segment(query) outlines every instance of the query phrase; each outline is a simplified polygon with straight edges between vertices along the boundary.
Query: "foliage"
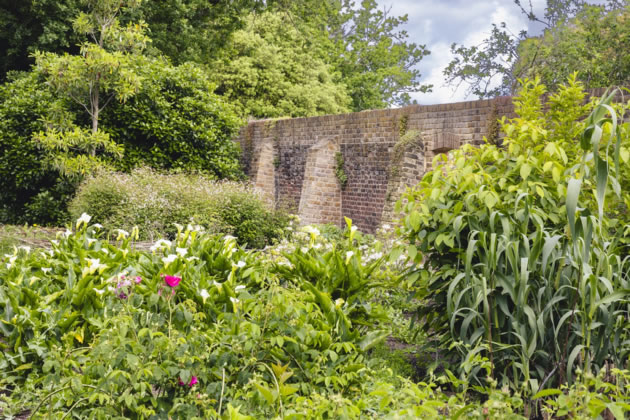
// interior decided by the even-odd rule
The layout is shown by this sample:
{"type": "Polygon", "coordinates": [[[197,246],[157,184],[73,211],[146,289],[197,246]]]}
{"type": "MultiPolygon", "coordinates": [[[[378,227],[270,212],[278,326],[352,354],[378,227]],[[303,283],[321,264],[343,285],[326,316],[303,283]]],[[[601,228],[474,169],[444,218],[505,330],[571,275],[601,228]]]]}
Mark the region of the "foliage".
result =
{"type": "MultiPolygon", "coordinates": [[[[309,114],[333,112],[324,109],[350,109],[355,111],[410,103],[409,92],[427,92],[431,86],[420,84],[420,73],[414,68],[428,52],[424,46],[408,42],[408,34],[400,28],[407,23],[407,16],[392,16],[389,9],[379,10],[376,1],[327,0],[323,2],[311,0],[289,1],[239,0],[235,1],[165,0],[160,2],[148,1],[118,16],[123,25],[132,22],[146,22],[146,29],[153,41],[146,51],[150,56],[164,55],[177,65],[190,61],[207,66],[211,75],[219,64],[222,76],[216,80],[225,85],[228,96],[232,99],[238,91],[253,99],[252,89],[265,92],[264,82],[270,78],[291,87],[288,93],[294,105],[286,104],[273,114],[256,109],[250,114],[260,116],[295,115],[286,111],[308,110],[309,114]],[[247,63],[258,63],[265,71],[231,66],[225,57],[237,58],[247,63]],[[295,82],[302,80],[317,88],[314,95],[295,82]],[[302,70],[294,74],[288,70],[291,66],[302,70]],[[280,53],[284,61],[278,61],[273,53],[280,53]],[[251,48],[252,44],[258,45],[259,52],[251,48]],[[246,89],[236,84],[244,81],[246,89]],[[269,27],[259,25],[266,21],[269,27]],[[270,62],[277,66],[276,72],[270,62]]],[[[26,0],[3,8],[0,20],[0,42],[0,58],[6,70],[0,69],[0,81],[8,70],[29,70],[29,54],[39,50],[58,54],[78,52],[79,37],[72,32],[72,18],[85,10],[84,4],[77,1],[58,2],[26,0]]]]}
{"type": "MultiPolygon", "coordinates": [[[[352,340],[344,339],[338,323],[331,323],[327,306],[314,294],[276,277],[269,253],[249,253],[238,247],[233,238],[213,236],[190,227],[179,232],[174,242],[158,241],[151,252],[134,251],[132,240],[138,232],[121,236],[115,245],[102,240],[98,224],[90,225],[90,216],[82,215],[70,232],[60,233],[47,252],[19,249],[3,258],[0,267],[0,329],[3,335],[0,357],[0,409],[5,416],[29,413],[34,418],[70,416],[97,418],[213,418],[236,419],[259,418],[450,418],[465,417],[521,418],[523,403],[519,395],[500,390],[492,383],[475,389],[486,396],[482,402],[471,398],[468,382],[451,374],[416,384],[405,378],[396,376],[377,359],[367,357],[365,341],[371,333],[359,334],[351,324],[352,340]]],[[[580,387],[569,388],[568,399],[543,397],[550,411],[570,404],[575,412],[591,407],[580,387]]],[[[620,408],[628,397],[628,389],[601,379],[597,386],[612,390],[606,395],[620,408]]],[[[464,363],[468,371],[478,367],[488,369],[489,361],[478,356],[464,363]]],[[[358,232],[347,232],[358,240],[358,232]]]]}
{"type": "MultiPolygon", "coordinates": [[[[597,372],[609,363],[624,367],[629,353],[627,330],[630,259],[622,245],[624,228],[630,222],[627,212],[618,210],[621,203],[628,201],[628,189],[618,183],[626,176],[629,164],[630,127],[618,117],[625,113],[625,105],[610,106],[612,96],[585,104],[582,85],[573,78],[558,93],[550,96],[546,114],[540,101],[545,88],[536,81],[526,81],[520,96],[515,99],[516,118],[501,123],[506,136],[502,147],[487,143],[479,148],[465,147],[455,152],[449,162],[435,161],[435,170],[427,174],[416,190],[408,194],[403,230],[410,242],[408,253],[418,264],[407,281],[416,281],[419,295],[426,303],[419,308],[418,317],[427,321],[424,328],[443,335],[445,345],[451,342],[464,358],[476,353],[486,354],[492,364],[491,376],[528,396],[550,386],[570,381],[577,366],[588,372],[597,372]]],[[[472,372],[470,380],[480,380],[480,372],[472,372]]]]}
{"type": "Polygon", "coordinates": [[[430,53],[424,45],[408,42],[409,34],[400,27],[408,22],[408,16],[391,16],[391,8],[380,9],[376,0],[363,0],[356,4],[353,0],[331,1],[331,8],[308,20],[315,33],[310,36],[318,37],[328,56],[327,62],[331,63],[334,70],[339,72],[352,100],[351,110],[355,111],[382,108],[394,105],[406,105],[412,102],[409,93],[416,92],[429,92],[433,86],[420,83],[420,74],[416,67],[419,62],[430,53]],[[329,39],[322,39],[324,33],[329,39]]]}
{"type": "MultiPolygon", "coordinates": [[[[357,228],[346,218],[347,227],[346,236],[343,240],[324,247],[316,242],[319,232],[317,228],[308,228],[310,239],[306,246],[297,247],[284,255],[284,259],[274,268],[283,278],[293,281],[301,288],[314,294],[322,307],[330,309],[330,321],[340,328],[343,337],[348,337],[351,331],[350,325],[369,325],[384,315],[382,309],[377,305],[372,305],[369,298],[375,289],[394,285],[397,277],[390,272],[384,273],[380,269],[386,256],[376,249],[369,255],[363,256],[355,239],[357,228]]],[[[386,337],[375,330],[370,340],[381,340],[386,337]]]]}
{"type": "MultiPolygon", "coordinates": [[[[35,137],[53,156],[54,167],[69,177],[83,176],[102,165],[102,159],[96,154],[97,150],[120,157],[123,153],[119,146],[109,138],[108,134],[98,129],[100,114],[113,98],[123,102],[139,91],[142,80],[137,72],[142,56],[142,52],[149,40],[145,35],[143,22],[122,29],[116,15],[122,12],[123,4],[117,0],[88,0],[89,13],[80,13],[74,21],[75,31],[88,37],[90,41],[82,43],[79,55],[75,55],[35,52],[35,69],[44,76],[59,98],[68,98],[82,107],[91,118],[91,131],[87,131],[74,123],[72,116],[53,108],[53,112],[47,120],[46,130],[38,132],[35,137]]],[[[138,5],[139,1],[126,3],[125,8],[132,9],[138,5]]]]}
{"type": "Polygon", "coordinates": [[[468,46],[453,44],[450,51],[456,56],[444,70],[447,83],[458,87],[463,84],[467,87],[467,93],[476,95],[480,98],[514,94],[519,85],[518,80],[522,78],[540,76],[549,89],[553,90],[575,71],[584,72],[579,78],[589,87],[608,87],[627,80],[625,48],[618,48],[624,45],[623,20],[618,20],[625,3],[615,0],[609,0],[596,6],[581,0],[547,0],[543,16],[535,15],[531,1],[527,9],[520,0],[513,1],[530,21],[543,28],[543,35],[536,37],[524,30],[516,34],[508,28],[504,22],[499,25],[493,24],[491,35],[478,45],[468,46]],[[603,20],[596,17],[607,16],[603,20]],[[603,25],[607,30],[601,30],[603,25]]]}
{"type": "Polygon", "coordinates": [[[484,40],[481,44],[468,47],[454,43],[451,46],[451,52],[455,57],[443,71],[446,78],[446,83],[460,87],[463,83],[467,88],[467,94],[473,94],[481,98],[493,97],[512,94],[520,76],[513,70],[516,64],[518,47],[520,40],[525,38],[526,34],[522,31],[519,37],[515,37],[507,31],[504,23],[500,25],[493,24],[490,36],[484,40]]]}
{"type": "Polygon", "coordinates": [[[63,222],[66,218],[64,203],[73,190],[72,183],[59,178],[55,170],[51,169],[46,163],[48,156],[31,137],[33,133],[43,129],[44,125],[40,119],[50,108],[54,100],[52,92],[43,85],[37,74],[33,73],[17,77],[6,84],[0,86],[0,203],[0,223],[17,223],[32,222],[55,225],[63,222]]]}
{"type": "Polygon", "coordinates": [[[239,179],[243,177],[239,161],[239,149],[232,140],[242,121],[237,118],[234,108],[216,94],[207,74],[198,66],[189,63],[178,66],[172,66],[162,60],[152,60],[146,63],[141,70],[142,77],[151,83],[144,83],[140,91],[124,103],[113,103],[102,116],[102,126],[116,143],[123,145],[125,152],[122,161],[111,161],[111,165],[126,171],[141,166],[180,171],[200,171],[216,178],[239,179]]]}
{"type": "MultiPolygon", "coordinates": [[[[125,149],[123,159],[106,161],[109,165],[128,171],[138,166],[202,172],[218,178],[240,179],[243,175],[238,160],[238,148],[231,140],[240,123],[232,108],[211,92],[212,88],[206,74],[197,67],[191,64],[174,67],[161,60],[146,61],[142,71],[143,77],[152,79],[152,83],[145,83],[136,95],[124,103],[112,102],[101,116],[101,128],[117,146],[125,149]]],[[[2,209],[0,213],[0,223],[32,223],[60,225],[67,221],[66,207],[76,189],[76,181],[62,176],[54,168],[55,154],[50,154],[33,138],[34,134],[46,129],[46,120],[52,111],[66,114],[77,122],[81,121],[81,113],[73,103],[59,99],[44,83],[38,72],[20,75],[0,88],[0,164],[2,209]]]]}
{"type": "Polygon", "coordinates": [[[524,40],[519,47],[519,60],[516,67],[523,67],[516,72],[530,77],[539,76],[544,84],[550,87],[557,86],[574,72],[578,70],[578,80],[582,80],[587,88],[597,88],[624,85],[630,80],[630,58],[626,52],[629,48],[627,34],[630,30],[630,10],[624,9],[610,11],[597,7],[589,7],[571,20],[545,32],[542,36],[524,40]]]}
{"type": "Polygon", "coordinates": [[[72,23],[77,14],[79,6],[79,0],[69,0],[61,2],[56,0],[25,0],[17,2],[3,2],[0,9],[0,82],[5,82],[8,71],[25,71],[29,69],[32,63],[31,55],[36,51],[78,52],[79,37],[72,29],[72,23]]]}
{"type": "MultiPolygon", "coordinates": [[[[81,416],[145,416],[167,412],[172,416],[213,416],[231,401],[245,402],[243,392],[257,390],[250,381],[273,390],[279,383],[282,399],[296,392],[307,392],[313,385],[303,369],[331,383],[331,389],[341,389],[356,377],[362,358],[355,345],[343,342],[330,328],[318,306],[310,302],[307,294],[281,287],[272,279],[264,278],[265,270],[254,256],[238,249],[233,239],[207,236],[191,230],[181,233],[173,245],[160,241],[151,255],[130,251],[130,238],[123,239],[119,248],[95,239],[99,227],[86,228],[84,215],[77,224],[79,232],[61,237],[50,253],[18,253],[2,266],[1,302],[3,321],[2,386],[17,385],[24,391],[14,395],[20,401],[10,409],[41,408],[41,414],[53,415],[73,411],[81,416]],[[190,392],[188,386],[178,385],[178,381],[188,384],[194,376],[198,382],[197,392],[190,392]],[[164,275],[183,279],[177,286],[167,286],[164,275]],[[33,270],[33,276],[22,282],[23,270],[33,270]]],[[[263,401],[264,388],[255,398],[263,401]]],[[[273,412],[278,406],[264,409],[273,412]]]]}
{"type": "Polygon", "coordinates": [[[348,179],[344,169],[344,160],[342,152],[335,152],[335,159],[336,163],[335,168],[335,175],[342,189],[344,189],[347,183],[348,179]]]}
{"type": "Polygon", "coordinates": [[[534,397],[541,398],[552,396],[558,396],[554,399],[552,398],[546,399],[542,412],[553,417],[569,416],[574,419],[585,419],[602,418],[603,414],[608,412],[618,419],[625,418],[630,410],[630,405],[627,398],[628,388],[630,384],[630,377],[627,371],[622,371],[616,368],[603,370],[597,375],[577,373],[582,377],[572,386],[564,385],[559,389],[544,391],[534,397]]]}
{"type": "Polygon", "coordinates": [[[225,96],[231,101],[239,104],[241,114],[258,118],[293,117],[341,113],[348,111],[349,99],[345,88],[332,68],[313,49],[317,49],[308,43],[297,29],[289,26],[280,14],[265,13],[250,16],[244,29],[235,32],[233,40],[218,60],[211,63],[212,75],[218,86],[217,92],[225,96]]]}
{"type": "MultiPolygon", "coordinates": [[[[215,57],[217,52],[222,50],[234,31],[242,28],[244,18],[252,12],[260,12],[267,9],[274,11],[290,10],[304,14],[320,5],[320,1],[308,0],[293,1],[279,0],[266,1],[260,0],[216,0],[209,2],[202,0],[165,0],[158,2],[145,0],[138,9],[128,10],[119,17],[122,23],[145,21],[153,42],[149,49],[150,55],[163,54],[177,65],[190,61],[204,63],[215,57]]],[[[80,37],[73,30],[73,21],[78,14],[86,11],[87,0],[23,0],[18,2],[5,2],[0,7],[0,81],[4,81],[7,72],[14,70],[27,71],[33,62],[31,55],[36,51],[45,51],[60,54],[77,54],[80,37]]]]}
{"type": "Polygon", "coordinates": [[[282,235],[283,229],[288,223],[288,217],[283,213],[269,209],[262,198],[250,186],[232,182],[217,182],[200,175],[174,174],[160,174],[148,169],[138,169],[129,174],[106,172],[85,180],[70,206],[70,212],[75,218],[84,213],[92,215],[95,221],[102,224],[107,232],[114,232],[119,228],[130,232],[136,225],[142,230],[142,239],[173,238],[177,231],[176,224],[185,225],[189,223],[203,225],[211,231],[237,236],[239,243],[260,249],[282,235]]]}

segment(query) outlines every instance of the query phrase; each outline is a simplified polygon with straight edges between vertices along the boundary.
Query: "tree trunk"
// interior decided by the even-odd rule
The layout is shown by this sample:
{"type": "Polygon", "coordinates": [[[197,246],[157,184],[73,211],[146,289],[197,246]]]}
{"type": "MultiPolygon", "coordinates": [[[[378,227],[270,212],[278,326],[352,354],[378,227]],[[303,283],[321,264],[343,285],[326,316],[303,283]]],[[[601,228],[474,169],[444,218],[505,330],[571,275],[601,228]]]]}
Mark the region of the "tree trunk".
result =
{"type": "MultiPolygon", "coordinates": [[[[92,95],[91,101],[92,115],[92,134],[95,135],[98,131],[99,107],[100,106],[99,101],[100,97],[99,92],[99,86],[100,74],[98,74],[97,78],[92,95]]],[[[91,156],[95,156],[96,147],[92,147],[90,151],[91,156]]]]}

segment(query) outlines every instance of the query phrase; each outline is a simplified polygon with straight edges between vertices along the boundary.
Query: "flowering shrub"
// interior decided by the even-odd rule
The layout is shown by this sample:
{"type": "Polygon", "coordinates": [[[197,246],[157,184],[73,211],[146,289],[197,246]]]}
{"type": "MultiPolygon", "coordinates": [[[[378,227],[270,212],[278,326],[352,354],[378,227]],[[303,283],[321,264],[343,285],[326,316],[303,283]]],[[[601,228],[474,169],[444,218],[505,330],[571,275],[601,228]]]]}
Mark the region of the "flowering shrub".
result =
{"type": "Polygon", "coordinates": [[[0,359],[0,387],[7,390],[20,389],[8,397],[5,412],[14,414],[26,409],[34,415],[56,416],[68,412],[90,418],[164,415],[207,418],[243,405],[270,415],[279,410],[279,401],[297,393],[306,395],[318,388],[339,392],[358,382],[366,365],[362,337],[351,324],[347,325],[353,341],[338,332],[313,294],[294,287],[269,274],[270,265],[257,254],[241,250],[233,237],[212,236],[191,227],[178,233],[174,241],[159,240],[148,254],[132,251],[129,244],[139,232],[121,233],[116,247],[100,240],[102,226],[89,224],[90,217],[82,214],[75,226],[76,230],[60,234],[50,250],[29,252],[23,248],[4,258],[0,273],[0,309],[3,353],[0,359]],[[266,408],[256,408],[251,402],[267,400],[267,391],[278,394],[266,408]]]}
{"type": "Polygon", "coordinates": [[[122,229],[129,231],[136,225],[140,228],[140,239],[173,238],[177,232],[175,224],[185,225],[191,223],[202,225],[212,232],[234,235],[239,243],[254,248],[261,248],[283,235],[283,230],[289,221],[287,215],[269,208],[260,194],[248,185],[236,182],[214,181],[200,175],[170,174],[161,174],[148,169],[139,169],[130,174],[116,173],[104,173],[88,179],[80,188],[69,209],[74,218],[85,212],[92,215],[94,220],[104,225],[107,231],[122,229]]]}

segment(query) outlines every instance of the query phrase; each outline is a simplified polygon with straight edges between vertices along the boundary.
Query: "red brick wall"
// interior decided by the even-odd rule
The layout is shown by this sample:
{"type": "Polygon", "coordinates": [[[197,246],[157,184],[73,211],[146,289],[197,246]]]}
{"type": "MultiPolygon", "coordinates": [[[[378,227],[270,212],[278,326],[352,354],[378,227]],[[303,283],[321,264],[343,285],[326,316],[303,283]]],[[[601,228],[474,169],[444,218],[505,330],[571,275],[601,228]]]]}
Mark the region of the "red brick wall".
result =
{"type": "MultiPolygon", "coordinates": [[[[417,165],[421,173],[430,168],[435,148],[442,152],[445,147],[456,147],[464,143],[481,143],[491,119],[512,115],[513,109],[510,96],[497,99],[428,106],[415,105],[396,109],[367,111],[357,113],[306,118],[252,121],[243,129],[236,141],[242,146],[244,166],[249,176],[255,178],[258,172],[258,157],[265,144],[271,144],[274,151],[274,163],[275,201],[281,203],[288,203],[297,211],[303,191],[307,158],[310,148],[320,142],[334,139],[345,161],[344,168],[348,181],[341,193],[341,204],[342,214],[338,223],[342,224],[344,216],[350,217],[363,231],[373,231],[378,227],[383,217],[390,174],[392,151],[399,138],[406,120],[406,131],[415,130],[421,132],[424,143],[423,155],[418,158],[417,165]]],[[[329,214],[337,204],[324,200],[321,204],[321,214],[329,214]]],[[[405,165],[414,165],[406,159],[405,165]]],[[[330,170],[324,175],[330,178],[330,170]]],[[[269,178],[265,171],[265,179],[269,178]]]]}

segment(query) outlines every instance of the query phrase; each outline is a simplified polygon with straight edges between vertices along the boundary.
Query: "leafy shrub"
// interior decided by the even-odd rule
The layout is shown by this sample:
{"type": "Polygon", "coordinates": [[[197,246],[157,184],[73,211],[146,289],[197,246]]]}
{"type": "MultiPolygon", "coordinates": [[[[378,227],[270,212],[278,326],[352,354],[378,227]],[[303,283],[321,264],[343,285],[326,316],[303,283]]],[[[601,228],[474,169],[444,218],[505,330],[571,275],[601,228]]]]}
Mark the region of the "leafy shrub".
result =
{"type": "MultiPolygon", "coordinates": [[[[108,161],[111,166],[128,171],[138,166],[180,171],[201,172],[217,178],[241,179],[244,175],[240,169],[238,147],[231,141],[241,123],[232,108],[213,92],[214,88],[205,72],[191,64],[172,66],[161,60],[146,60],[140,72],[144,82],[139,92],[125,103],[111,102],[101,116],[100,126],[116,144],[125,148],[123,159],[108,161]]],[[[32,71],[17,76],[0,87],[0,208],[0,223],[18,223],[59,224],[67,220],[66,208],[75,191],[78,183],[61,176],[55,168],[55,152],[45,150],[34,138],[35,134],[44,130],[50,122],[62,119],[83,128],[90,125],[77,105],[61,99],[45,84],[39,73],[32,71]]]]}
{"type": "MultiPolygon", "coordinates": [[[[451,344],[460,351],[460,359],[481,352],[492,362],[491,376],[530,397],[541,389],[570,381],[578,366],[587,372],[597,372],[608,364],[625,367],[630,349],[627,331],[630,282],[630,262],[619,245],[628,224],[627,213],[617,211],[618,204],[628,200],[628,190],[619,185],[629,165],[630,127],[619,118],[626,111],[623,105],[611,106],[611,97],[583,104],[584,93],[580,84],[573,79],[549,100],[549,109],[545,111],[540,98],[546,89],[536,81],[527,81],[515,104],[518,117],[501,124],[506,136],[502,148],[488,143],[478,148],[466,147],[454,152],[451,162],[436,162],[436,168],[408,195],[403,229],[410,242],[408,250],[419,266],[408,276],[417,282],[418,297],[425,300],[417,315],[427,320],[425,330],[443,334],[445,347],[451,344]]],[[[482,382],[483,371],[470,371],[470,380],[482,382]]]]}
{"type": "Polygon", "coordinates": [[[116,229],[130,230],[137,225],[142,233],[141,239],[154,239],[160,237],[173,238],[177,231],[176,224],[200,224],[212,231],[237,236],[239,243],[260,249],[283,234],[283,230],[288,222],[288,215],[269,209],[260,195],[247,185],[233,182],[217,182],[201,175],[171,174],[161,174],[148,169],[138,169],[129,174],[106,172],[87,179],[79,189],[77,195],[70,205],[70,212],[77,218],[83,213],[89,214],[109,231],[116,229]]]}
{"type": "MultiPolygon", "coordinates": [[[[284,253],[284,259],[275,265],[275,270],[281,277],[292,281],[302,289],[313,293],[324,308],[329,308],[331,319],[336,319],[341,330],[346,334],[350,333],[349,325],[354,324],[370,325],[378,318],[384,316],[382,308],[369,302],[375,289],[395,285],[397,276],[390,272],[381,271],[386,256],[376,250],[368,255],[363,255],[358,245],[362,236],[352,224],[351,220],[346,218],[347,228],[343,241],[329,242],[327,247],[317,241],[320,234],[319,229],[309,226],[305,228],[310,237],[308,243],[284,253]]],[[[384,335],[378,336],[379,331],[375,331],[374,339],[385,339],[384,335]]]]}
{"type": "Polygon", "coordinates": [[[111,163],[117,167],[127,171],[140,166],[179,171],[199,171],[220,179],[238,179],[244,177],[240,167],[238,146],[232,141],[241,123],[232,107],[219,96],[213,93],[215,87],[211,84],[208,74],[198,66],[190,63],[179,66],[171,66],[160,60],[149,61],[140,71],[145,81],[140,91],[124,103],[116,103],[107,108],[102,117],[101,125],[114,141],[125,146],[124,159],[111,163]]]}
{"type": "MultiPolygon", "coordinates": [[[[338,318],[330,318],[328,309],[315,293],[301,289],[273,274],[272,254],[240,249],[233,238],[216,237],[190,227],[179,233],[174,241],[157,241],[150,252],[139,252],[131,247],[137,233],[123,234],[117,245],[100,239],[102,230],[83,216],[72,231],[61,233],[46,252],[18,249],[0,259],[0,409],[5,417],[28,414],[33,418],[200,418],[224,418],[235,419],[272,418],[302,419],[309,418],[522,418],[523,402],[519,394],[496,388],[496,382],[472,388],[463,373],[459,378],[451,373],[416,384],[380,366],[379,360],[366,360],[371,327],[350,325],[350,334],[344,339],[338,318]],[[484,395],[483,401],[474,400],[472,389],[484,395]]],[[[567,396],[541,395],[547,410],[561,415],[568,406],[570,413],[597,412],[593,402],[602,401],[613,410],[625,410],[630,393],[623,383],[601,379],[595,384],[586,379],[568,389],[567,396]],[[593,389],[606,390],[596,397],[593,389]]],[[[477,354],[464,362],[464,370],[489,369],[489,360],[477,354]]],[[[310,251],[315,257],[330,251],[316,247],[310,251]]],[[[618,378],[628,378],[629,372],[615,371],[618,378]]],[[[360,258],[369,261],[373,248],[360,258]]]]}
{"type": "Polygon", "coordinates": [[[25,223],[56,224],[67,218],[64,203],[68,201],[72,191],[72,184],[61,180],[56,172],[47,166],[47,155],[31,138],[32,134],[44,128],[42,117],[53,107],[54,96],[35,73],[15,75],[12,80],[0,87],[0,223],[25,223]],[[51,202],[55,202],[55,206],[47,206],[51,202]]]}

